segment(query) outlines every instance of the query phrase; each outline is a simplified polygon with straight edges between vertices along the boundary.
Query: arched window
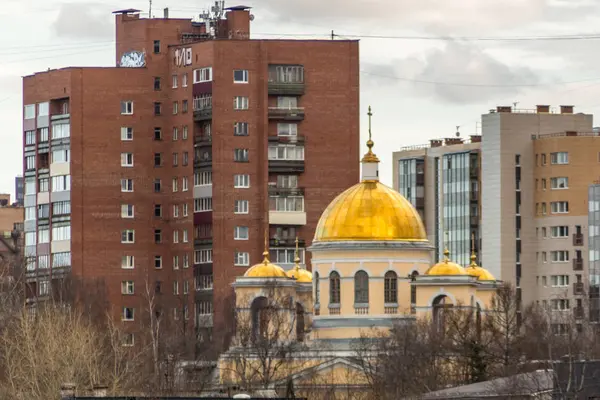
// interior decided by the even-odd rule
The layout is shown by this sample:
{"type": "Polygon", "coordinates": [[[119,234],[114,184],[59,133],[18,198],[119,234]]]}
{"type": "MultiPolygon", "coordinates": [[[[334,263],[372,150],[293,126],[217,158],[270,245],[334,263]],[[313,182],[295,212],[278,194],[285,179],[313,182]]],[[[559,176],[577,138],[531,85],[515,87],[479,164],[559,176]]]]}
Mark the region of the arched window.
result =
{"type": "Polygon", "coordinates": [[[445,315],[453,306],[450,299],[444,295],[440,295],[434,299],[433,304],[433,321],[437,330],[442,333],[445,329],[445,315]]]}
{"type": "Polygon", "coordinates": [[[320,294],[319,277],[319,273],[317,272],[315,272],[313,276],[314,288],[314,292],[315,304],[319,304],[320,302],[320,294]]]}
{"type": "Polygon", "coordinates": [[[333,271],[330,275],[329,290],[330,288],[330,303],[337,304],[341,303],[340,302],[340,276],[337,272],[333,271]]]}
{"type": "Polygon", "coordinates": [[[384,293],[385,291],[384,300],[385,303],[398,303],[397,290],[397,274],[393,271],[389,271],[385,274],[385,278],[384,293]]]}
{"type": "Polygon", "coordinates": [[[265,337],[268,333],[268,327],[270,316],[270,312],[269,301],[264,297],[258,297],[253,301],[251,305],[252,325],[252,340],[254,341],[265,337]]]}
{"type": "Polygon", "coordinates": [[[368,303],[369,299],[369,277],[365,271],[358,271],[355,275],[355,303],[368,303]]]}

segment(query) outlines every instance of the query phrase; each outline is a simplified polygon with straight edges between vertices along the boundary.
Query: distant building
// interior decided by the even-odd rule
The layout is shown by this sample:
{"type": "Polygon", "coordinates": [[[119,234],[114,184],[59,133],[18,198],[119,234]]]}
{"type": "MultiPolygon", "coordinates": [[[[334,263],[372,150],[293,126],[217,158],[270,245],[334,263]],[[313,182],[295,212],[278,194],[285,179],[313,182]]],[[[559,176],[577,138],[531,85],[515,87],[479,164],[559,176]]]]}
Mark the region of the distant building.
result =
{"type": "Polygon", "coordinates": [[[22,176],[18,176],[16,177],[15,178],[15,187],[16,203],[21,206],[25,205],[24,204],[24,177],[22,176]]]}

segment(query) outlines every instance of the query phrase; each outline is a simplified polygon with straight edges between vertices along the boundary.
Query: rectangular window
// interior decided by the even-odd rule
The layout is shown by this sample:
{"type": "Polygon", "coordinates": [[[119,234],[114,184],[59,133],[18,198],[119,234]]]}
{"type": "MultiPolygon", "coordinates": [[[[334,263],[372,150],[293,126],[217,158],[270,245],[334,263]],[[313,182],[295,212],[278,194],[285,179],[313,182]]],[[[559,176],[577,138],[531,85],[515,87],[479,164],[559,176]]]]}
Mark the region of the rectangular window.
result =
{"type": "Polygon", "coordinates": [[[269,82],[282,83],[304,83],[304,67],[300,65],[275,65],[273,66],[269,66],[269,77],[268,75],[269,82]]]}
{"type": "Polygon", "coordinates": [[[277,178],[277,187],[280,188],[297,188],[298,186],[298,176],[296,175],[278,175],[277,178]]]}
{"type": "Polygon", "coordinates": [[[249,188],[250,186],[250,179],[249,175],[245,174],[238,174],[234,175],[234,188],[249,188]]]}
{"type": "Polygon", "coordinates": [[[134,218],[134,206],[130,204],[123,204],[121,207],[121,217],[124,218],[134,218]]]}
{"type": "MultiPolygon", "coordinates": [[[[41,219],[45,219],[49,218],[50,210],[50,205],[48,204],[41,204],[39,205],[38,206],[38,218],[41,219]]],[[[66,201],[68,202],[64,202],[69,204],[69,214],[70,212],[70,201],[66,201]]],[[[53,212],[53,216],[58,216],[59,214],[53,212]]]]}
{"type": "Polygon", "coordinates": [[[159,141],[162,140],[162,129],[159,127],[155,127],[154,130],[154,139],[155,141],[159,141]]]}
{"type": "Polygon", "coordinates": [[[174,89],[178,87],[178,75],[174,74],[173,76],[172,74],[172,88],[174,88],[174,89]]]}
{"type": "Polygon", "coordinates": [[[182,100],[182,113],[187,113],[188,111],[189,106],[188,105],[188,100],[182,100]]]}
{"type": "Polygon", "coordinates": [[[162,256],[158,255],[157,254],[154,258],[154,265],[155,269],[161,269],[162,267],[162,256]]]}
{"type": "Polygon", "coordinates": [[[178,218],[179,216],[179,206],[177,205],[173,205],[173,216],[174,218],[178,218]]]}
{"type": "Polygon", "coordinates": [[[24,108],[24,120],[33,119],[36,117],[36,106],[35,104],[31,104],[29,105],[25,105],[24,108]]]}
{"type": "Polygon", "coordinates": [[[248,83],[249,81],[249,75],[248,70],[234,70],[234,83],[248,83]]]}
{"type": "Polygon", "coordinates": [[[127,100],[129,101],[121,101],[121,114],[124,115],[132,115],[134,111],[134,109],[133,105],[134,105],[133,101],[127,100]]]}
{"type": "Polygon", "coordinates": [[[65,163],[70,161],[70,150],[68,149],[63,149],[59,150],[53,150],[52,153],[52,163],[65,163]]]}
{"type": "Polygon", "coordinates": [[[70,240],[71,238],[71,228],[70,223],[62,223],[58,224],[53,224],[52,229],[52,240],[55,241],[61,241],[70,240]]]}
{"type": "Polygon", "coordinates": [[[24,189],[25,195],[31,195],[36,194],[36,182],[35,178],[25,178],[25,185],[24,189]]]}
{"type": "Polygon", "coordinates": [[[67,215],[71,213],[71,205],[70,201],[60,201],[58,202],[53,202],[52,205],[52,212],[53,216],[67,215]]]}
{"type": "Polygon", "coordinates": [[[174,167],[178,166],[178,153],[173,153],[173,165],[174,167]]]}
{"type": "Polygon", "coordinates": [[[160,41],[161,40],[154,40],[153,43],[153,50],[154,54],[156,54],[160,53],[161,48],[160,41]]]}
{"type": "Polygon", "coordinates": [[[298,130],[298,125],[295,123],[278,123],[277,126],[277,130],[278,136],[285,136],[283,137],[292,136],[297,136],[298,130]]]}
{"type": "Polygon", "coordinates": [[[121,243],[134,243],[135,241],[135,231],[133,230],[123,230],[121,234],[121,243]]]}
{"type": "Polygon", "coordinates": [[[185,203],[182,205],[183,211],[183,216],[186,217],[188,216],[188,205],[189,204],[185,203]]]}
{"type": "Polygon", "coordinates": [[[34,170],[35,168],[35,156],[31,155],[33,156],[26,156],[25,159],[25,169],[28,170],[34,170]]]}
{"type": "MultiPolygon", "coordinates": [[[[270,250],[270,255],[272,262],[276,263],[285,264],[292,264],[295,262],[296,250],[295,248],[279,248],[270,250]]],[[[304,263],[305,253],[305,249],[299,249],[298,254],[299,259],[300,259],[299,263],[302,264],[304,263]]]]}
{"type": "Polygon", "coordinates": [[[569,211],[568,202],[564,201],[560,201],[558,202],[551,202],[551,211],[553,214],[560,213],[568,213],[569,211]]]}
{"type": "Polygon", "coordinates": [[[38,242],[39,244],[48,243],[50,242],[50,232],[48,227],[47,226],[45,227],[39,227],[38,230],[38,242]]]}
{"type": "Polygon", "coordinates": [[[568,164],[569,162],[568,156],[568,152],[553,152],[555,153],[551,153],[551,164],[568,164]]]}
{"type": "Polygon", "coordinates": [[[194,253],[194,264],[211,263],[212,261],[212,249],[206,249],[202,250],[196,250],[194,253]]]}
{"type": "Polygon", "coordinates": [[[25,207],[25,220],[27,221],[36,219],[36,207],[25,207]]]}
{"type": "Polygon", "coordinates": [[[50,266],[50,256],[48,255],[43,255],[38,257],[38,268],[41,269],[48,269],[50,266]]]}
{"type": "Polygon", "coordinates": [[[173,115],[177,115],[178,113],[178,109],[179,105],[178,101],[174,101],[173,104],[173,115]]]}
{"type": "Polygon", "coordinates": [[[182,153],[182,166],[187,166],[189,161],[189,156],[187,151],[182,153]]]}
{"type": "Polygon", "coordinates": [[[37,237],[36,232],[26,232],[25,235],[25,245],[28,246],[35,246],[37,243],[37,237]]]}
{"type": "Polygon", "coordinates": [[[188,85],[188,73],[184,73],[182,76],[182,87],[187,87],[188,85]]]}
{"type": "Polygon", "coordinates": [[[567,275],[552,275],[551,278],[551,285],[554,287],[565,287],[569,286],[569,276],[567,275]]]}
{"type": "Polygon", "coordinates": [[[178,270],[179,268],[179,257],[180,256],[177,255],[173,256],[173,268],[174,270],[178,270]]]}
{"type": "Polygon", "coordinates": [[[134,166],[133,159],[133,154],[131,153],[121,153],[121,166],[124,167],[132,167],[134,166]]]}
{"type": "Polygon", "coordinates": [[[205,198],[200,198],[194,199],[194,212],[198,212],[211,211],[212,209],[212,197],[203,197],[205,198]]]}
{"type": "Polygon", "coordinates": [[[50,289],[50,282],[46,280],[43,280],[39,282],[39,296],[45,296],[49,295],[50,289]]]}
{"type": "Polygon", "coordinates": [[[298,99],[297,97],[285,96],[279,96],[277,99],[277,108],[288,109],[294,109],[298,108],[298,99]]]}
{"type": "Polygon", "coordinates": [[[131,127],[121,127],[121,140],[124,141],[129,141],[133,140],[133,128],[131,127]]]}
{"type": "Polygon", "coordinates": [[[182,140],[187,140],[188,136],[188,126],[186,125],[185,124],[182,128],[182,140]]]}
{"type": "Polygon", "coordinates": [[[48,102],[38,103],[38,116],[40,117],[49,115],[49,109],[50,103],[48,102]]]}
{"type": "Polygon", "coordinates": [[[66,267],[71,266],[71,252],[62,252],[58,253],[54,253],[52,257],[52,267],[55,268],[66,267]]]}
{"type": "Polygon", "coordinates": [[[179,286],[178,281],[174,281],[173,284],[173,293],[174,295],[178,295],[179,293],[179,286]]]}
{"type": "Polygon", "coordinates": [[[237,162],[248,162],[249,160],[249,150],[247,149],[234,149],[234,161],[237,162]]]}
{"type": "Polygon", "coordinates": [[[211,171],[207,171],[205,172],[195,172],[194,177],[194,186],[200,186],[211,185],[212,183],[212,173],[211,171]]]}
{"type": "Polygon", "coordinates": [[[175,176],[175,178],[172,178],[172,190],[173,192],[177,192],[178,190],[178,180],[175,176]]]}
{"type": "Polygon", "coordinates": [[[36,142],[36,132],[35,130],[25,131],[25,144],[28,145],[34,145],[36,142]]]}
{"type": "Polygon", "coordinates": [[[160,204],[155,204],[154,207],[154,216],[157,217],[162,217],[162,205],[160,204]]]}
{"type": "Polygon", "coordinates": [[[561,251],[552,251],[550,252],[551,256],[551,261],[554,262],[568,262],[569,260],[569,251],[563,250],[559,250],[561,251]]]}
{"type": "Polygon", "coordinates": [[[130,307],[123,307],[123,311],[122,320],[125,321],[133,321],[134,319],[134,308],[130,307]]]}
{"type": "Polygon", "coordinates": [[[247,200],[235,200],[234,211],[235,214],[248,214],[249,205],[249,201],[247,200]]]}
{"type": "Polygon", "coordinates": [[[188,177],[183,177],[182,180],[182,191],[188,191],[188,177]]]}
{"type": "Polygon", "coordinates": [[[304,212],[304,196],[290,196],[286,197],[274,196],[270,196],[269,207],[270,211],[289,212],[304,212]]]}
{"type": "Polygon", "coordinates": [[[134,293],[134,281],[122,281],[122,285],[121,286],[123,295],[133,295],[134,293]]]}
{"type": "Polygon", "coordinates": [[[154,182],[154,192],[156,193],[160,193],[161,191],[161,180],[159,179],[155,179],[154,182]]]}
{"type": "Polygon", "coordinates": [[[235,97],[234,98],[234,110],[248,110],[249,108],[249,98],[245,96],[237,96],[235,97]]]}
{"type": "Polygon", "coordinates": [[[248,136],[248,123],[246,122],[236,122],[234,125],[234,135],[237,136],[248,136]]]}
{"type": "Polygon", "coordinates": [[[49,179],[47,178],[41,178],[38,180],[39,192],[48,192],[49,190],[49,179]]]}
{"type": "Polygon", "coordinates": [[[159,229],[155,229],[154,232],[154,242],[158,244],[162,242],[162,231],[159,229]]]}
{"type": "Polygon", "coordinates": [[[179,231],[175,230],[173,232],[173,243],[179,243],[179,231]]]}
{"type": "Polygon", "coordinates": [[[208,82],[212,81],[212,67],[207,67],[203,68],[197,69],[193,71],[193,83],[197,83],[208,82]]]}
{"type": "Polygon", "coordinates": [[[155,167],[159,167],[162,166],[162,153],[154,153],[154,165],[155,167]]]}
{"type": "Polygon", "coordinates": [[[283,160],[300,161],[304,160],[304,146],[284,145],[278,145],[276,146],[269,146],[268,151],[268,160],[283,160]]]}
{"type": "Polygon", "coordinates": [[[134,269],[134,256],[122,256],[122,261],[121,268],[124,269],[134,269]]]}
{"type": "Polygon", "coordinates": [[[135,343],[134,337],[134,333],[123,333],[122,340],[122,346],[127,347],[133,347],[135,343]]]}
{"type": "Polygon", "coordinates": [[[39,141],[42,142],[47,142],[49,139],[49,128],[40,128],[39,131],[39,141]]]}
{"type": "Polygon", "coordinates": [[[189,256],[188,254],[184,254],[183,259],[183,268],[185,269],[189,268],[189,256]]]}
{"type": "Polygon", "coordinates": [[[162,113],[162,103],[160,102],[154,102],[154,115],[156,116],[160,116],[162,113]]]}
{"type": "MultiPolygon", "coordinates": [[[[565,311],[570,309],[569,299],[552,299],[551,302],[551,306],[553,311],[565,311]]],[[[559,329],[560,333],[565,332],[566,332],[568,328],[563,328],[565,329],[559,329]]],[[[553,324],[553,329],[555,327],[554,326],[567,325],[565,324],[553,324]]]]}
{"type": "Polygon", "coordinates": [[[236,266],[248,266],[249,264],[249,253],[247,252],[237,252],[235,253],[234,264],[236,266]]]}
{"type": "Polygon", "coordinates": [[[172,138],[173,141],[177,141],[178,139],[178,127],[173,127],[173,131],[172,138]]]}
{"type": "Polygon", "coordinates": [[[551,179],[551,188],[554,189],[567,189],[568,187],[568,177],[554,177],[552,178],[551,179]]]}
{"type": "Polygon", "coordinates": [[[248,240],[249,236],[249,228],[245,226],[236,226],[234,229],[234,239],[237,240],[248,240]]]}
{"type": "MultiPolygon", "coordinates": [[[[183,294],[188,294],[189,292],[189,282],[186,280],[184,280],[183,283],[183,294]]],[[[186,319],[189,317],[185,316],[186,319]]],[[[186,313],[184,312],[184,314],[188,314],[186,313]]]]}
{"type": "Polygon", "coordinates": [[[133,179],[121,179],[121,192],[133,192],[134,190],[133,179]]]}
{"type": "Polygon", "coordinates": [[[183,229],[185,230],[182,230],[182,239],[183,243],[187,243],[189,239],[188,238],[188,233],[187,229],[183,229]]]}
{"type": "Polygon", "coordinates": [[[70,175],[58,175],[60,176],[56,176],[52,177],[52,192],[56,192],[69,191],[71,190],[71,179],[70,175]]]}
{"type": "Polygon", "coordinates": [[[568,237],[569,233],[569,229],[568,226],[552,226],[551,229],[551,237],[554,238],[564,238],[568,237]]]}
{"type": "Polygon", "coordinates": [[[156,91],[160,91],[161,89],[161,78],[159,77],[154,77],[154,90],[156,91]]]}

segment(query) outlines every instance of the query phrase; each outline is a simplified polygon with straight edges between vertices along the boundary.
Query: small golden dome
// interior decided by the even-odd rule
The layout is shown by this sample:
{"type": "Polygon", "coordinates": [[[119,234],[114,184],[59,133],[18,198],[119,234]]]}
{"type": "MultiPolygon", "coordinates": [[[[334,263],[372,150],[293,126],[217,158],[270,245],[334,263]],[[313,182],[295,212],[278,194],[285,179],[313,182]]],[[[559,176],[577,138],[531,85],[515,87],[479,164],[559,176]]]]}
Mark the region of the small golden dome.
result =
{"type": "Polygon", "coordinates": [[[358,240],[381,241],[427,241],[426,232],[419,214],[409,201],[396,191],[377,181],[363,181],[351,187],[336,197],[325,210],[320,219],[315,232],[314,241],[345,241],[358,240]]]}
{"type": "Polygon", "coordinates": [[[309,271],[305,269],[298,267],[299,268],[294,268],[286,272],[287,277],[289,278],[296,279],[297,282],[302,283],[311,283],[312,281],[312,273],[309,271]]]}
{"type": "Polygon", "coordinates": [[[427,275],[437,276],[452,275],[467,275],[466,269],[461,266],[449,260],[449,252],[447,248],[444,252],[444,260],[436,264],[430,268],[424,273],[427,275]]]}
{"type": "Polygon", "coordinates": [[[286,278],[287,276],[284,270],[280,267],[270,262],[268,257],[269,255],[268,250],[263,253],[264,258],[262,262],[251,267],[246,271],[244,275],[245,277],[266,278],[286,278]]]}
{"type": "Polygon", "coordinates": [[[471,262],[469,266],[465,269],[468,275],[472,276],[477,277],[477,280],[482,281],[496,281],[495,277],[487,270],[481,267],[476,264],[476,257],[475,253],[472,253],[471,258],[471,262]]]}

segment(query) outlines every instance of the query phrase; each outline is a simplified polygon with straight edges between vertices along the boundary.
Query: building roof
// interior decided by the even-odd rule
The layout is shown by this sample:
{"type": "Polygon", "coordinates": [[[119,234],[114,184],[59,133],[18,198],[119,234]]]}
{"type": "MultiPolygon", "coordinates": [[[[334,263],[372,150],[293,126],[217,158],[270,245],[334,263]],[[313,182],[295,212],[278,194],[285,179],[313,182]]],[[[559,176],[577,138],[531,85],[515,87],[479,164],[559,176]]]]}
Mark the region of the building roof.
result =
{"type": "Polygon", "coordinates": [[[131,9],[125,9],[121,10],[113,11],[113,14],[127,14],[138,13],[142,11],[138,9],[129,8],[131,9]]]}
{"type": "Polygon", "coordinates": [[[239,6],[234,6],[225,8],[225,10],[230,11],[242,11],[251,9],[252,7],[241,5],[237,5],[239,6]]]}

